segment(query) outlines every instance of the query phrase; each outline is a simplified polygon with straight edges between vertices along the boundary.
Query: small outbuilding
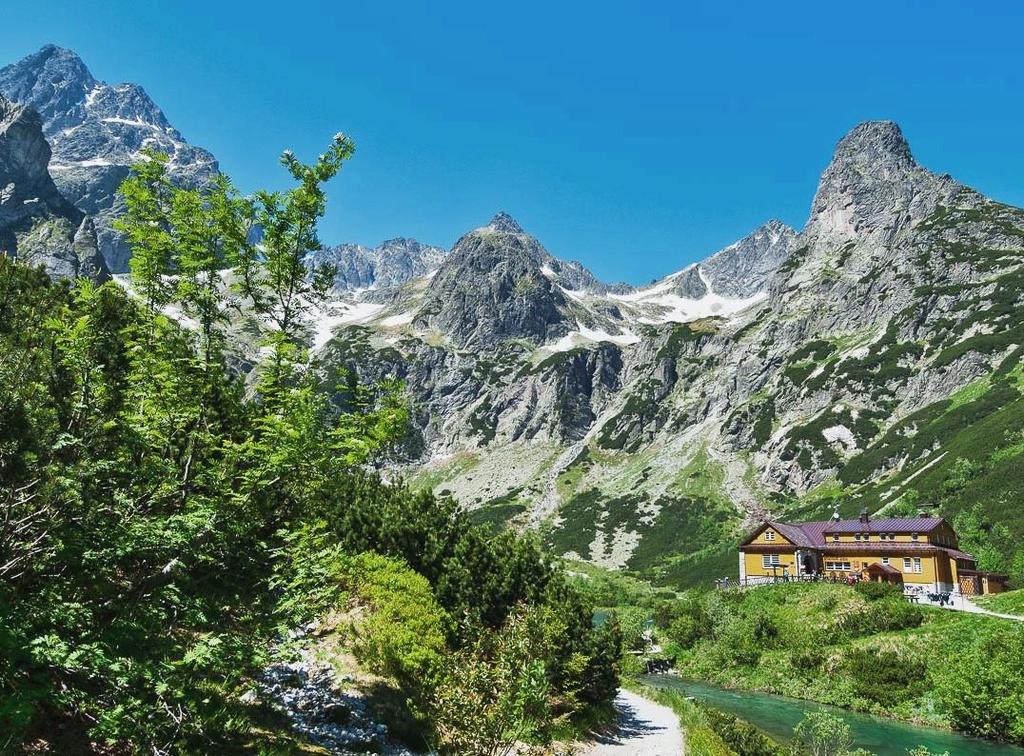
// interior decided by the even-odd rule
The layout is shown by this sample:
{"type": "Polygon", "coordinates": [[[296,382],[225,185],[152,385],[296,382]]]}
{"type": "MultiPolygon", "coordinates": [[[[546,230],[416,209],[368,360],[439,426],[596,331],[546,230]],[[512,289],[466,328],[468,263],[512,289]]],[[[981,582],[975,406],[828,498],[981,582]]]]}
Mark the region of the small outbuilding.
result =
{"type": "Polygon", "coordinates": [[[901,572],[889,564],[879,563],[875,562],[870,564],[864,569],[863,574],[867,580],[874,582],[886,583],[903,586],[903,577],[901,572]]]}

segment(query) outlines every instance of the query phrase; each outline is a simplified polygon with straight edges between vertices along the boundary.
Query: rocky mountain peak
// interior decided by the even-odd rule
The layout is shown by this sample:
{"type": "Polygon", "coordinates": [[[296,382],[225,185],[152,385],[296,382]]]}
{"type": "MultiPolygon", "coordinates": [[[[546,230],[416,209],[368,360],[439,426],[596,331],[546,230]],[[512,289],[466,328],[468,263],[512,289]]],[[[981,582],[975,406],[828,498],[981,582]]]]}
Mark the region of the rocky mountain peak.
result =
{"type": "Polygon", "coordinates": [[[840,163],[847,164],[865,169],[906,169],[916,165],[908,143],[899,125],[892,121],[862,121],[838,142],[832,160],[833,164],[840,163]]]}
{"type": "Polygon", "coordinates": [[[417,320],[423,325],[440,329],[455,342],[465,346],[493,344],[509,338],[521,338],[539,343],[566,332],[564,311],[566,300],[560,289],[542,270],[543,261],[550,257],[537,240],[523,232],[520,226],[507,214],[500,213],[485,227],[468,233],[461,237],[431,280],[417,320]]]}
{"type": "Polygon", "coordinates": [[[733,299],[746,299],[767,290],[767,283],[789,257],[797,231],[776,219],[771,219],[737,241],[716,252],[698,264],[694,264],[668,277],[655,286],[685,299],[698,300],[710,294],[733,299]]]}
{"type": "Polygon", "coordinates": [[[945,202],[963,187],[951,179],[937,176],[918,165],[899,126],[892,121],[868,121],[858,125],[839,141],[831,161],[821,177],[805,231],[806,240],[828,239],[830,244],[847,242],[856,238],[869,244],[886,244],[911,223],[924,217],[940,202],[945,202]]]}
{"type": "Polygon", "coordinates": [[[151,147],[170,155],[169,171],[172,179],[181,185],[196,186],[210,179],[218,170],[217,162],[209,152],[190,145],[168,121],[164,113],[140,85],[128,83],[111,85],[97,80],[79,56],[72,51],[51,44],[23,59],[0,69],[0,93],[16,103],[29,106],[41,115],[44,135],[52,147],[53,159],[48,167],[61,193],[83,212],[94,217],[101,251],[114,271],[126,270],[130,252],[122,237],[112,226],[121,211],[117,189],[144,147],[151,147]]]}
{"type": "Polygon", "coordinates": [[[48,45],[18,62],[0,69],[0,91],[13,101],[33,107],[42,117],[44,130],[56,130],[70,126],[82,117],[83,104],[98,83],[80,57],[72,51],[55,45],[48,45]]]}
{"type": "Polygon", "coordinates": [[[333,290],[338,293],[363,289],[391,289],[437,269],[447,254],[443,248],[423,244],[414,239],[398,237],[384,241],[376,247],[369,248],[356,244],[346,244],[324,248],[309,257],[310,265],[331,264],[337,267],[333,290]]]}
{"type": "Polygon", "coordinates": [[[505,233],[520,234],[524,233],[523,229],[514,218],[504,211],[499,211],[490,221],[487,227],[492,230],[505,233]]]}

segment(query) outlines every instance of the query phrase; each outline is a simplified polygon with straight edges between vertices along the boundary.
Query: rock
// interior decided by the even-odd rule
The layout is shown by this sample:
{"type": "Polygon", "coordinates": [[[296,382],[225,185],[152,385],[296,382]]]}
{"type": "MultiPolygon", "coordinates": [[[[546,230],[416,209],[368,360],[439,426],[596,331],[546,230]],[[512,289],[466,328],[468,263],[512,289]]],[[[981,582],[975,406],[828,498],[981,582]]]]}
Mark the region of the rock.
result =
{"type": "Polygon", "coordinates": [[[94,223],[62,196],[46,170],[52,152],[43,135],[40,116],[31,108],[18,106],[0,96],[0,186],[4,187],[0,195],[0,250],[31,264],[42,265],[52,276],[67,278],[82,276],[100,282],[109,278],[109,273],[98,251],[94,223]]]}
{"type": "Polygon", "coordinates": [[[82,60],[74,52],[50,44],[33,54],[0,70],[0,94],[19,104],[29,106],[41,115],[43,133],[53,149],[53,160],[48,167],[59,190],[78,209],[93,218],[100,252],[113,272],[126,272],[130,250],[112,224],[123,210],[116,191],[145,146],[169,154],[169,176],[179,185],[198,186],[212,178],[219,168],[212,154],[187,143],[141,86],[131,83],[112,85],[96,80],[82,60]]]}
{"type": "Polygon", "coordinates": [[[369,248],[354,244],[344,244],[333,247],[326,247],[308,258],[311,266],[329,264],[336,265],[337,271],[334,280],[334,293],[373,288],[393,288],[435,270],[441,264],[447,252],[441,248],[422,244],[413,239],[397,238],[383,242],[375,248],[369,248]]]}
{"type": "Polygon", "coordinates": [[[368,753],[383,753],[395,756],[413,756],[413,752],[389,740],[387,727],[374,719],[365,699],[355,691],[344,689],[354,681],[349,675],[338,678],[330,667],[313,659],[308,649],[300,648],[297,661],[273,663],[264,670],[259,682],[263,695],[288,717],[294,730],[333,754],[368,753]]]}

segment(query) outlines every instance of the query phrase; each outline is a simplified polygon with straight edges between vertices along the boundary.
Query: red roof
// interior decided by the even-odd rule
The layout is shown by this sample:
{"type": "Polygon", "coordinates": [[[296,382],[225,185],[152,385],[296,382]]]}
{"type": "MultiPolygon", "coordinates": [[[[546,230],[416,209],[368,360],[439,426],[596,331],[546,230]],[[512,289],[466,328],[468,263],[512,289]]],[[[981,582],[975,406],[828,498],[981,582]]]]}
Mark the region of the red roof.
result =
{"type": "Polygon", "coordinates": [[[942,517],[918,517],[914,518],[886,518],[864,522],[860,520],[830,520],[799,523],[785,523],[769,519],[747,534],[741,545],[748,545],[765,527],[774,529],[795,546],[816,549],[834,553],[911,551],[930,552],[940,548],[948,552],[951,557],[973,561],[975,557],[964,552],[924,542],[913,543],[886,541],[870,542],[866,541],[841,543],[829,540],[825,537],[833,534],[880,533],[907,534],[913,533],[930,534],[946,521],[942,517]]]}
{"type": "Polygon", "coordinates": [[[901,572],[891,565],[879,563],[871,563],[866,569],[869,571],[879,571],[892,574],[902,574],[901,572]]]}
{"type": "Polygon", "coordinates": [[[827,534],[836,533],[844,534],[857,533],[929,533],[936,529],[944,522],[944,518],[934,517],[919,517],[915,518],[887,518],[876,520],[870,520],[866,523],[859,520],[846,520],[806,523],[801,527],[823,525],[822,532],[827,534]]]}

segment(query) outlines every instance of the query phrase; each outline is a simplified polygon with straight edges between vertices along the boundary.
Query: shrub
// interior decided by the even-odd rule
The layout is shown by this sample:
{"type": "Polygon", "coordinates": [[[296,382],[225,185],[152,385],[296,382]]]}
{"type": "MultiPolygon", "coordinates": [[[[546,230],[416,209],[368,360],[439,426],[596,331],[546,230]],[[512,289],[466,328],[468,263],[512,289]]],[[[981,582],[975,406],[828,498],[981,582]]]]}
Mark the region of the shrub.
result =
{"type": "Polygon", "coordinates": [[[846,656],[845,665],[854,682],[854,689],[859,696],[883,706],[891,707],[924,692],[928,687],[926,666],[920,661],[889,651],[875,651],[867,649],[855,649],[846,656]]]}
{"type": "Polygon", "coordinates": [[[882,632],[901,630],[920,626],[924,616],[920,608],[910,604],[898,596],[891,596],[874,601],[870,604],[846,616],[840,628],[850,637],[857,637],[882,632]]]}
{"type": "Polygon", "coordinates": [[[357,596],[371,607],[372,611],[359,627],[354,649],[357,657],[376,673],[397,680],[405,691],[418,693],[422,698],[424,689],[432,684],[440,661],[446,650],[445,641],[450,621],[447,615],[435,601],[429,582],[397,560],[370,553],[356,556],[351,560],[350,575],[357,596]]]}
{"type": "Polygon", "coordinates": [[[820,650],[816,648],[811,648],[807,649],[800,649],[792,651],[789,656],[790,662],[793,667],[802,671],[809,671],[816,670],[820,668],[825,659],[825,654],[820,650]]]}
{"type": "Polygon", "coordinates": [[[684,650],[690,648],[705,636],[706,628],[696,619],[690,615],[681,615],[673,620],[666,632],[667,638],[684,650]]]}
{"type": "Polygon", "coordinates": [[[548,741],[550,733],[553,690],[548,681],[545,664],[552,654],[553,639],[545,626],[550,620],[542,611],[522,608],[511,614],[505,626],[496,632],[484,632],[473,645],[450,656],[445,662],[438,685],[433,689],[429,705],[436,732],[435,741],[441,752],[476,754],[510,754],[519,741],[548,741]]]}
{"type": "Polygon", "coordinates": [[[853,756],[866,752],[852,750],[853,742],[849,725],[842,718],[826,712],[811,712],[795,727],[792,748],[794,756],[853,756]]]}
{"type": "Polygon", "coordinates": [[[648,619],[648,611],[640,607],[619,607],[614,610],[615,617],[618,621],[621,631],[624,650],[634,650],[639,651],[644,650],[647,644],[646,632],[648,619]]]}
{"type": "Polygon", "coordinates": [[[781,746],[767,736],[754,726],[732,715],[708,706],[699,706],[710,728],[721,738],[721,740],[739,756],[783,756],[784,752],[781,746]]]}
{"type": "Polygon", "coordinates": [[[990,633],[960,654],[956,655],[938,677],[936,686],[940,703],[948,713],[952,723],[957,729],[974,736],[1008,740],[1018,744],[1024,744],[1024,628],[1018,628],[1011,631],[990,633]]]}
{"type": "Polygon", "coordinates": [[[776,644],[779,634],[779,630],[776,623],[769,614],[762,612],[754,617],[752,623],[752,635],[753,641],[758,647],[767,649],[772,647],[776,644]]]}
{"type": "Polygon", "coordinates": [[[902,593],[902,588],[898,585],[888,583],[870,582],[859,582],[854,586],[856,591],[870,601],[875,601],[884,598],[899,597],[902,593]]]}

